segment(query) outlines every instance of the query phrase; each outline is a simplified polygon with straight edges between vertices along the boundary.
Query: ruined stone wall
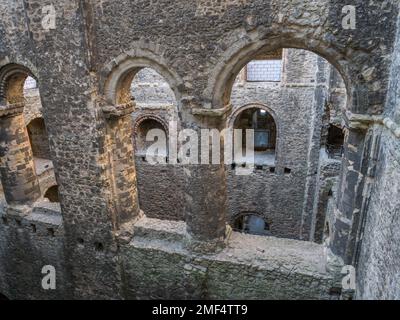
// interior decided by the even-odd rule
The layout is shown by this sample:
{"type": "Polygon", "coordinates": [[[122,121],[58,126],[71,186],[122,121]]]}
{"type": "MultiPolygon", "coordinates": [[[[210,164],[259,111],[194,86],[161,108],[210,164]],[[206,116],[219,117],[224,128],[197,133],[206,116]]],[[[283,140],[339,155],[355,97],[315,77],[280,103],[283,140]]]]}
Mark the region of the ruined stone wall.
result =
{"type": "Polygon", "coordinates": [[[176,100],[173,92],[164,78],[154,70],[150,68],[144,68],[138,72],[132,82],[131,91],[136,103],[138,108],[142,108],[151,105],[156,105],[165,107],[169,105],[176,105],[176,100]]]}
{"type": "MultiPolygon", "coordinates": [[[[228,205],[229,216],[227,221],[231,223],[240,214],[252,212],[264,217],[271,226],[271,234],[279,237],[299,238],[305,194],[305,187],[309,162],[307,158],[310,146],[310,124],[313,112],[322,114],[323,108],[315,100],[315,86],[329,80],[331,70],[328,62],[324,61],[324,68],[321,72],[325,80],[318,79],[318,56],[314,53],[296,49],[285,49],[282,61],[282,82],[246,82],[245,68],[239,73],[232,92],[233,115],[237,116],[240,109],[250,104],[260,104],[271,109],[279,129],[277,147],[276,162],[270,165],[258,168],[248,177],[237,176],[234,169],[227,167],[228,205]],[[288,168],[291,173],[284,173],[288,168]]],[[[136,154],[136,165],[138,172],[138,183],[140,207],[149,217],[169,219],[183,218],[183,171],[181,166],[153,166],[146,163],[142,154],[136,154]]],[[[132,93],[137,104],[133,117],[135,123],[150,116],[157,117],[165,124],[174,119],[174,107],[166,108],[169,104],[174,104],[174,95],[165,80],[155,72],[149,69],[143,69],[136,76],[132,84],[132,93]]],[[[341,106],[335,106],[339,111],[341,106]]],[[[317,141],[311,143],[319,145],[317,141]]],[[[235,120],[230,118],[227,122],[235,120]]]]}
{"type": "Polygon", "coordinates": [[[314,241],[318,243],[322,243],[324,239],[324,232],[327,231],[326,228],[331,229],[332,227],[330,222],[332,217],[329,217],[329,209],[328,211],[329,202],[334,202],[337,191],[339,176],[341,168],[341,161],[336,159],[330,159],[325,151],[326,150],[321,150],[321,166],[318,184],[319,184],[317,211],[316,216],[315,222],[314,241]]]}
{"type": "Polygon", "coordinates": [[[361,299],[400,299],[400,292],[398,284],[400,280],[400,250],[398,244],[400,240],[399,224],[400,226],[399,216],[400,200],[398,195],[400,191],[400,152],[400,144],[399,139],[394,137],[392,133],[385,130],[382,136],[381,151],[378,164],[377,179],[371,199],[364,232],[364,236],[357,271],[357,297],[361,299]]]}
{"type": "MultiPolygon", "coordinates": [[[[388,81],[388,74],[398,8],[396,1],[380,2],[353,1],[362,10],[357,31],[343,30],[341,23],[342,7],[348,4],[346,0],[327,0],[295,2],[287,0],[226,1],[218,10],[213,10],[213,2],[177,0],[98,1],[56,0],[51,2],[34,0],[24,1],[5,0],[0,3],[0,66],[10,63],[25,65],[38,79],[43,106],[43,114],[49,134],[50,149],[60,190],[64,235],[63,239],[65,267],[56,266],[73,287],[70,296],[76,298],[101,298],[148,297],[153,295],[157,286],[160,297],[169,297],[169,291],[160,291],[160,287],[171,288],[168,283],[182,288],[186,297],[197,297],[192,288],[197,287],[196,268],[189,265],[189,276],[182,278],[184,262],[193,258],[192,247],[186,242],[215,240],[223,233],[225,189],[221,167],[191,168],[185,176],[185,208],[188,234],[176,245],[188,251],[183,255],[172,245],[154,249],[153,244],[164,245],[162,232],[155,227],[155,241],[151,243],[133,238],[131,232],[114,222],[120,218],[116,198],[125,196],[116,189],[126,187],[123,177],[135,178],[135,170],[121,162],[113,167],[113,152],[117,150],[122,161],[125,147],[112,145],[113,132],[108,130],[107,107],[114,107],[113,93],[106,92],[107,80],[124,62],[135,60],[138,64],[157,67],[168,79],[180,105],[181,125],[185,128],[223,127],[221,113],[230,101],[227,94],[232,80],[248,60],[262,50],[270,51],[280,47],[298,47],[318,52],[339,68],[349,86],[350,110],[356,114],[380,114],[383,110],[388,81]],[[57,14],[56,29],[43,30],[41,7],[45,4],[53,4],[57,14]],[[141,249],[122,248],[121,244],[141,249]]],[[[220,288],[238,289],[236,297],[293,297],[292,287],[304,297],[328,298],[326,293],[331,281],[325,282],[325,273],[315,272],[316,277],[302,277],[313,268],[314,257],[302,261],[303,242],[288,243],[284,241],[273,247],[275,252],[285,252],[275,263],[283,270],[263,282],[268,272],[258,272],[250,266],[259,259],[254,251],[247,262],[245,256],[234,256],[219,263],[221,257],[211,255],[206,297],[227,297],[229,292],[219,292],[220,288]],[[236,275],[247,270],[250,274],[243,278],[243,286],[237,286],[236,275]],[[287,281],[278,287],[272,286],[276,279],[287,281]],[[291,264],[293,254],[303,262],[291,264]],[[226,279],[235,276],[229,283],[226,279]]],[[[23,244],[11,252],[2,246],[5,258],[0,260],[2,271],[7,260],[7,275],[0,283],[2,291],[14,298],[21,295],[10,292],[10,284],[21,292],[28,282],[37,283],[33,275],[26,280],[14,273],[18,264],[25,265],[23,261],[35,261],[35,250],[25,251],[23,244]]],[[[276,256],[266,250],[267,257],[260,263],[260,269],[265,269],[276,256]]],[[[352,194],[346,184],[352,173],[345,171],[342,194],[352,194]]],[[[252,248],[246,240],[233,237],[233,244],[252,248]]],[[[319,255],[324,248],[312,245],[309,250],[319,255]]],[[[54,252],[54,246],[47,240],[48,247],[39,252],[54,252]]],[[[268,238],[260,242],[261,250],[269,245],[268,238]]],[[[40,240],[32,237],[30,242],[39,247],[40,240]]],[[[354,212],[351,205],[344,208],[349,212],[354,212]]],[[[49,260],[38,259],[37,266],[49,260]]],[[[231,254],[227,247],[221,255],[231,254]]],[[[36,292],[34,297],[38,299],[42,293],[36,292]]],[[[9,237],[5,231],[1,237],[9,237]]]]}
{"type": "Polygon", "coordinates": [[[379,157],[377,161],[376,178],[373,188],[368,211],[363,229],[363,239],[360,250],[357,272],[357,298],[362,299],[400,299],[400,290],[398,284],[400,280],[400,236],[400,196],[400,123],[398,115],[400,114],[399,102],[400,92],[400,84],[398,75],[400,66],[400,57],[397,51],[400,47],[400,37],[397,36],[396,44],[391,73],[391,81],[387,100],[385,120],[383,128],[377,128],[375,134],[381,135],[380,140],[379,157]]]}
{"type": "Polygon", "coordinates": [[[137,173],[137,178],[139,201],[140,209],[149,217],[154,218],[174,220],[184,220],[184,179],[182,166],[170,165],[152,165],[147,162],[146,157],[146,153],[141,153],[138,147],[138,139],[143,139],[143,137],[139,137],[142,123],[149,119],[157,120],[160,125],[159,128],[163,128],[168,142],[168,135],[169,125],[171,121],[179,122],[178,115],[178,106],[174,93],[164,78],[154,70],[150,68],[144,68],[138,72],[132,82],[131,91],[132,95],[135,99],[136,106],[135,110],[132,114],[133,126],[132,130],[133,134],[133,143],[136,145],[135,162],[137,173]]]}
{"type": "Polygon", "coordinates": [[[31,213],[23,217],[17,214],[5,214],[4,207],[4,202],[0,202],[0,291],[8,297],[15,299],[67,299],[70,295],[68,286],[71,280],[67,278],[64,245],[64,234],[61,213],[59,205],[46,202],[37,203],[31,213]],[[42,287],[42,279],[45,274],[42,274],[42,268],[47,265],[55,266],[56,272],[56,282],[57,290],[44,290],[42,287]]]}
{"type": "Polygon", "coordinates": [[[171,222],[152,219],[144,219],[135,226],[135,236],[130,243],[123,246],[121,252],[121,256],[126,271],[127,299],[227,299],[337,299],[331,291],[334,282],[330,274],[325,271],[324,265],[322,247],[313,243],[270,237],[264,237],[254,236],[237,233],[233,234],[228,248],[222,252],[211,255],[192,254],[185,248],[185,225],[181,222],[171,222]],[[255,283],[249,287],[249,283],[255,283]],[[293,275],[292,270],[296,270],[293,275]]]}

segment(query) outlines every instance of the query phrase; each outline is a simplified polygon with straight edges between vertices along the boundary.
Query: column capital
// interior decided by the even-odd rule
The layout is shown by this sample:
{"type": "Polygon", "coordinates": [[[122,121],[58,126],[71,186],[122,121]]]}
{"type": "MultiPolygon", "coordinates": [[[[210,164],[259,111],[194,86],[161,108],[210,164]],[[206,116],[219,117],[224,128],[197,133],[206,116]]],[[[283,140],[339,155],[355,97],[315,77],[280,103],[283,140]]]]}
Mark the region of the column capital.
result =
{"type": "Polygon", "coordinates": [[[107,119],[114,119],[123,117],[130,114],[134,111],[136,105],[135,102],[131,101],[131,102],[125,104],[117,105],[111,105],[103,106],[102,109],[103,113],[107,119]]]}
{"type": "Polygon", "coordinates": [[[5,105],[0,105],[0,118],[3,117],[10,117],[19,115],[23,114],[24,108],[24,103],[19,103],[15,104],[5,105]]]}

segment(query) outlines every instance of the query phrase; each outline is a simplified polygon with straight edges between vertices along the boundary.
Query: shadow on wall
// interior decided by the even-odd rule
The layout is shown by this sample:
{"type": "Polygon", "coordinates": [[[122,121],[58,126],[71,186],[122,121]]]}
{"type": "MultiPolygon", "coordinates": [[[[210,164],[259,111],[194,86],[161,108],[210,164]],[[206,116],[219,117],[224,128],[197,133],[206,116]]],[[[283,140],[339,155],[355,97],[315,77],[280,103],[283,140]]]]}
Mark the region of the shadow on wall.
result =
{"type": "Polygon", "coordinates": [[[50,151],[47,132],[43,118],[36,118],[29,123],[27,127],[28,131],[29,139],[31,144],[33,156],[37,158],[50,159],[50,151]]]}

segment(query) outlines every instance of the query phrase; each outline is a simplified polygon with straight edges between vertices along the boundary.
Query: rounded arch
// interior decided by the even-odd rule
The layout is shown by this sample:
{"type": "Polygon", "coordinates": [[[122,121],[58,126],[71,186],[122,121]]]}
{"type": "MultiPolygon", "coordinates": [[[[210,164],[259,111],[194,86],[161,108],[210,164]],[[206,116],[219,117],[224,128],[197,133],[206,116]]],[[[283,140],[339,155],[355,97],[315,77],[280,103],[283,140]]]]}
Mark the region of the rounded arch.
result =
{"type": "Polygon", "coordinates": [[[253,103],[247,104],[233,111],[229,117],[227,119],[227,127],[229,128],[233,128],[234,124],[234,123],[237,118],[242,112],[246,110],[255,108],[264,110],[268,112],[273,118],[277,127],[277,132],[279,129],[279,123],[278,118],[274,110],[264,104],[256,102],[257,103],[253,103]]]}
{"type": "Polygon", "coordinates": [[[60,202],[59,198],[59,194],[58,185],[53,185],[49,187],[44,194],[44,198],[47,198],[50,202],[54,203],[58,203],[60,202]]]}
{"type": "Polygon", "coordinates": [[[164,120],[160,117],[155,115],[149,114],[144,114],[146,115],[142,115],[136,119],[134,126],[134,132],[137,132],[140,126],[144,121],[149,120],[153,120],[160,123],[164,129],[167,135],[168,133],[168,126],[164,120]]]}
{"type": "Polygon", "coordinates": [[[263,235],[267,235],[271,233],[272,220],[266,217],[258,212],[250,211],[242,211],[244,212],[240,212],[235,215],[231,217],[229,225],[230,224],[233,228],[233,229],[240,232],[244,232],[245,227],[243,225],[243,230],[237,230],[242,228],[238,228],[240,224],[243,224],[243,219],[247,217],[255,217],[265,222],[265,228],[264,226],[265,231],[269,231],[263,235]]]}
{"type": "Polygon", "coordinates": [[[141,156],[147,152],[147,148],[154,143],[146,141],[146,135],[150,129],[160,129],[164,131],[165,135],[166,142],[165,149],[165,156],[169,155],[168,154],[168,127],[163,119],[157,116],[153,115],[143,115],[137,119],[134,125],[133,131],[133,135],[136,154],[141,156]]]}
{"type": "Polygon", "coordinates": [[[281,127],[279,119],[275,111],[266,105],[261,103],[255,102],[257,103],[253,103],[247,104],[233,111],[227,119],[227,128],[234,129],[234,125],[239,116],[246,110],[255,109],[263,110],[267,112],[272,118],[275,126],[276,136],[275,138],[274,159],[275,164],[279,162],[280,152],[279,139],[281,136],[281,127]]]}
{"type": "Polygon", "coordinates": [[[208,85],[202,96],[206,97],[211,97],[212,108],[217,109],[222,108],[229,105],[232,89],[236,78],[240,71],[253,59],[263,53],[275,51],[279,49],[289,48],[306,50],[315,53],[328,61],[331,65],[335,67],[343,79],[346,87],[347,95],[347,109],[352,109],[350,95],[352,91],[351,78],[348,72],[349,61],[340,51],[334,49],[331,45],[325,44],[319,40],[307,39],[300,39],[294,35],[287,35],[272,36],[265,39],[250,37],[242,37],[231,45],[230,48],[223,53],[223,57],[213,68],[213,72],[209,78],[208,85]]]}
{"type": "Polygon", "coordinates": [[[25,80],[29,77],[31,77],[37,81],[37,77],[33,74],[29,68],[19,64],[13,63],[8,63],[0,67],[0,104],[6,105],[7,104],[15,104],[24,103],[24,88],[25,80]]]}
{"type": "Polygon", "coordinates": [[[123,54],[116,59],[115,58],[111,64],[107,65],[102,73],[107,75],[104,82],[104,86],[101,88],[104,94],[107,103],[114,105],[118,105],[130,102],[131,95],[130,91],[132,81],[136,74],[142,69],[149,68],[154,70],[163,77],[173,91],[178,105],[178,109],[180,109],[181,95],[179,88],[183,87],[183,83],[179,76],[167,66],[163,58],[158,56],[152,52],[145,51],[143,55],[139,54],[141,52],[137,51],[129,54],[123,54]]]}
{"type": "Polygon", "coordinates": [[[25,119],[25,122],[26,126],[30,125],[32,121],[37,120],[35,119],[42,118],[43,120],[43,116],[41,112],[39,111],[36,111],[34,112],[25,113],[24,115],[25,119]]]}

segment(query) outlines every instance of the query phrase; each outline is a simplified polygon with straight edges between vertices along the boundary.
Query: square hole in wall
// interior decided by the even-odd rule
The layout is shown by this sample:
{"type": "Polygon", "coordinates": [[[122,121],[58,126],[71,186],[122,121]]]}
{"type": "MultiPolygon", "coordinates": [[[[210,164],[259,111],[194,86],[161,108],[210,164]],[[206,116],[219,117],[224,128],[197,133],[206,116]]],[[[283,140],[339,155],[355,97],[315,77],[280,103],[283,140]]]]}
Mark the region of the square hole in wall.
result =
{"type": "Polygon", "coordinates": [[[275,173],[275,167],[270,167],[269,169],[270,173],[275,173]]]}
{"type": "Polygon", "coordinates": [[[104,249],[104,245],[100,242],[95,242],[94,245],[96,251],[103,251],[104,249]]]}
{"type": "Polygon", "coordinates": [[[291,169],[287,168],[285,168],[284,171],[285,174],[291,174],[291,169]]]}

